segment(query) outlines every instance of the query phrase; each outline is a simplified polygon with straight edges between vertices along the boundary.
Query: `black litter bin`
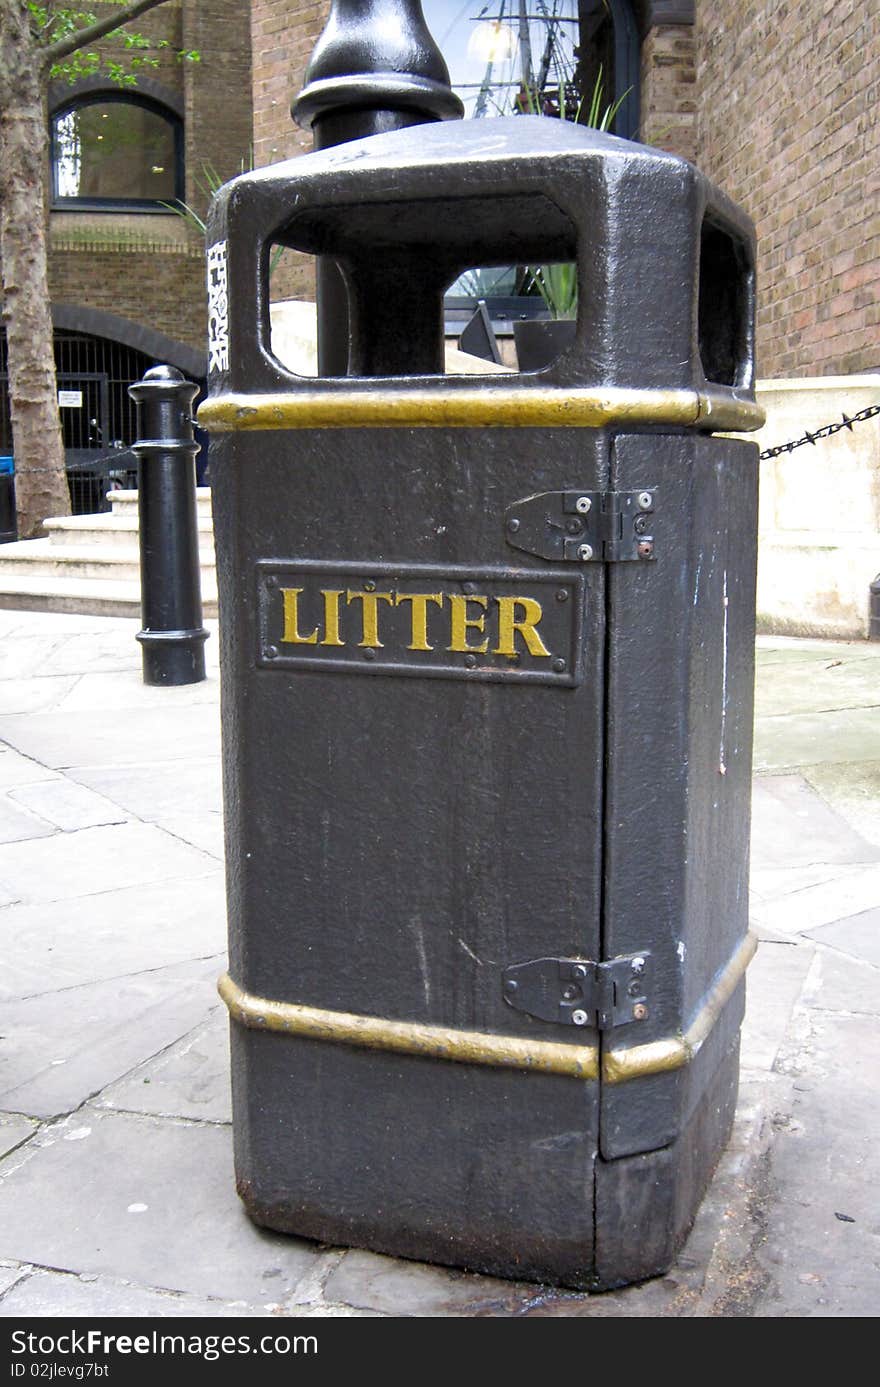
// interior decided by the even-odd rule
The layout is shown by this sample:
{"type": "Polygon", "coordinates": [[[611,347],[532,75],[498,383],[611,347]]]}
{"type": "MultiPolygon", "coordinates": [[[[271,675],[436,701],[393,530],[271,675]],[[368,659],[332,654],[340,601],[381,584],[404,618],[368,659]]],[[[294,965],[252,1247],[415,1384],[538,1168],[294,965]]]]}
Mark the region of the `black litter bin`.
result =
{"type": "Polygon", "coordinates": [[[560,121],[521,117],[420,127],[324,150],[235,180],[219,194],[209,233],[211,395],[199,418],[209,428],[220,595],[230,966],[220,988],[232,1015],[235,1147],[238,1189],[255,1222],[315,1239],[576,1287],[608,1287],[666,1269],[684,1237],[732,1124],[744,997],[753,661],[757,447],[711,434],[759,426],[753,394],[753,237],[749,222],[687,162],[560,121]],[[577,260],[581,292],[575,340],[551,367],[533,374],[443,377],[442,292],[467,267],[577,260]],[[273,242],[338,261],[352,305],[349,376],[306,380],[288,373],[270,353],[266,265],[273,242]]]}

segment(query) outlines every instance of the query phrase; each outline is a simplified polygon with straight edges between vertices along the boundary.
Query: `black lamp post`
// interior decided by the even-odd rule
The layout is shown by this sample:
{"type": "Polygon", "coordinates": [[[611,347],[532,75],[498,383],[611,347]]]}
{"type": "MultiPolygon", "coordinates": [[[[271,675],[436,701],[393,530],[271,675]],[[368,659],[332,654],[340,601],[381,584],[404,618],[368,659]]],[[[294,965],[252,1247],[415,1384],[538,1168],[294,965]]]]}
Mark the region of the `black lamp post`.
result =
{"type": "MultiPolygon", "coordinates": [[[[333,0],[327,24],[317,43],[306,72],[304,88],[292,104],[293,118],[303,127],[312,129],[316,150],[376,134],[443,119],[460,118],[464,107],[449,85],[448,68],[424,21],[420,0],[333,0]]],[[[320,375],[346,375],[348,368],[349,318],[345,283],[334,261],[322,257],[317,266],[318,370],[320,375]]]]}

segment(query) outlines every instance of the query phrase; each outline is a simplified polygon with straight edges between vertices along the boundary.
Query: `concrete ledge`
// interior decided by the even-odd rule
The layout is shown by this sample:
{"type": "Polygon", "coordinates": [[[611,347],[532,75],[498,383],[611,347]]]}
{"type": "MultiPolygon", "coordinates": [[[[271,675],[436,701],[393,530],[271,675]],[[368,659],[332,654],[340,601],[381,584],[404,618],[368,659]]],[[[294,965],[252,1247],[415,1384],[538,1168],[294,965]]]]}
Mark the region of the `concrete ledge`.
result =
{"type": "MultiPolygon", "coordinates": [[[[759,631],[781,634],[865,638],[868,633],[869,586],[880,570],[880,415],[761,464],[757,610],[759,631]]],[[[762,451],[798,438],[880,402],[880,373],[860,376],[807,378],[758,382],[757,398],[767,411],[767,424],[754,438],[762,451]]]]}

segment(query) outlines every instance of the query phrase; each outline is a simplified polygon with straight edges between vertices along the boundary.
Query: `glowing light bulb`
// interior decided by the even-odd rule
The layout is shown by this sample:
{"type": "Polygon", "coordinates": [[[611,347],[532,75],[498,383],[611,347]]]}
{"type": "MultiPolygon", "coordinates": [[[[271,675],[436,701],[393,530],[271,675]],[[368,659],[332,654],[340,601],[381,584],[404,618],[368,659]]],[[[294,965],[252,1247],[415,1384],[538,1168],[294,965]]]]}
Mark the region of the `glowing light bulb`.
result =
{"type": "Polygon", "coordinates": [[[500,21],[487,21],[475,23],[468,42],[468,57],[494,63],[509,59],[514,55],[516,44],[516,35],[509,25],[500,21]]]}

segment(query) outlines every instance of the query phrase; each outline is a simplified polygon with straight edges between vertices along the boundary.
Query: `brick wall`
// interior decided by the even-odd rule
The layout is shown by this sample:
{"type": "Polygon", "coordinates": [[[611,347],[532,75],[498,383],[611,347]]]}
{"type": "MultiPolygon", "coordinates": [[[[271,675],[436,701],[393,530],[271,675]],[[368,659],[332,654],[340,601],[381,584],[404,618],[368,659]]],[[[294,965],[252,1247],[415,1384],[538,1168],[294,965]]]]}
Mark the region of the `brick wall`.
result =
{"type": "Polygon", "coordinates": [[[856,373],[880,367],[880,121],[880,7],[857,0],[743,0],[722,5],[697,3],[697,155],[699,166],[749,212],[757,226],[759,252],[758,371],[765,378],[856,373]]]}
{"type": "MultiPolygon", "coordinates": [[[[207,334],[203,236],[174,215],[84,211],[53,213],[50,218],[49,291],[54,303],[108,311],[200,350],[204,350],[207,334]]],[[[203,214],[207,203],[205,164],[211,164],[224,180],[250,165],[252,93],[249,6],[240,0],[172,0],[134,22],[134,28],[152,38],[167,38],[174,51],[160,50],[158,69],[147,68],[144,75],[177,93],[183,100],[187,202],[203,214]],[[179,48],[199,50],[200,62],[181,62],[175,55],[179,48]]]]}
{"type": "Polygon", "coordinates": [[[641,51],[641,96],[640,140],[691,160],[696,156],[696,59],[693,26],[682,24],[661,24],[649,29],[643,39],[641,51]]]}
{"type": "MultiPolygon", "coordinates": [[[[145,75],[182,94],[184,78],[182,62],[175,56],[183,46],[182,28],[183,24],[183,0],[168,0],[136,19],[130,27],[132,31],[142,34],[153,42],[166,41],[168,48],[156,49],[150,56],[158,62],[156,67],[148,66],[143,69],[145,75]]],[[[124,60],[125,51],[118,43],[112,44],[105,41],[105,48],[124,60]]]]}
{"type": "MultiPolygon", "coordinates": [[[[306,152],[312,148],[312,135],[295,124],[290,113],[291,101],[303,87],[305,70],[317,39],[324,26],[331,0],[251,0],[251,30],[254,61],[254,164],[260,167],[306,152]]],[[[269,294],[273,302],[289,298],[315,299],[313,259],[286,249],[272,275],[269,294]]]]}
{"type": "MultiPolygon", "coordinates": [[[[750,213],[757,225],[759,242],[758,367],[763,377],[852,373],[880,367],[880,197],[880,124],[875,114],[880,98],[880,9],[859,0],[696,0],[694,25],[685,22],[693,8],[685,3],[635,1],[641,31],[641,139],[692,159],[750,213]]],[[[330,0],[253,0],[252,15],[255,79],[254,159],[258,166],[311,147],[309,136],[294,127],[289,111],[330,0]]],[[[273,283],[273,297],[302,292],[309,282],[292,258],[273,283]]]]}
{"type": "Polygon", "coordinates": [[[205,351],[207,312],[203,241],[197,237],[164,239],[161,230],[122,234],[118,231],[81,228],[76,235],[60,236],[54,231],[49,263],[49,286],[52,303],[105,311],[156,330],[199,351],[205,351]]]}
{"type": "Polygon", "coordinates": [[[255,166],[260,167],[311,149],[311,135],[294,124],[290,112],[291,101],[302,88],[305,69],[330,8],[330,0],[251,0],[251,38],[254,57],[254,144],[255,166]]]}
{"type": "Polygon", "coordinates": [[[223,182],[250,167],[252,139],[252,67],[248,6],[239,0],[189,0],[184,9],[182,36],[183,48],[200,52],[200,62],[183,64],[185,81],[186,201],[202,214],[207,205],[205,164],[210,165],[223,182]]]}

